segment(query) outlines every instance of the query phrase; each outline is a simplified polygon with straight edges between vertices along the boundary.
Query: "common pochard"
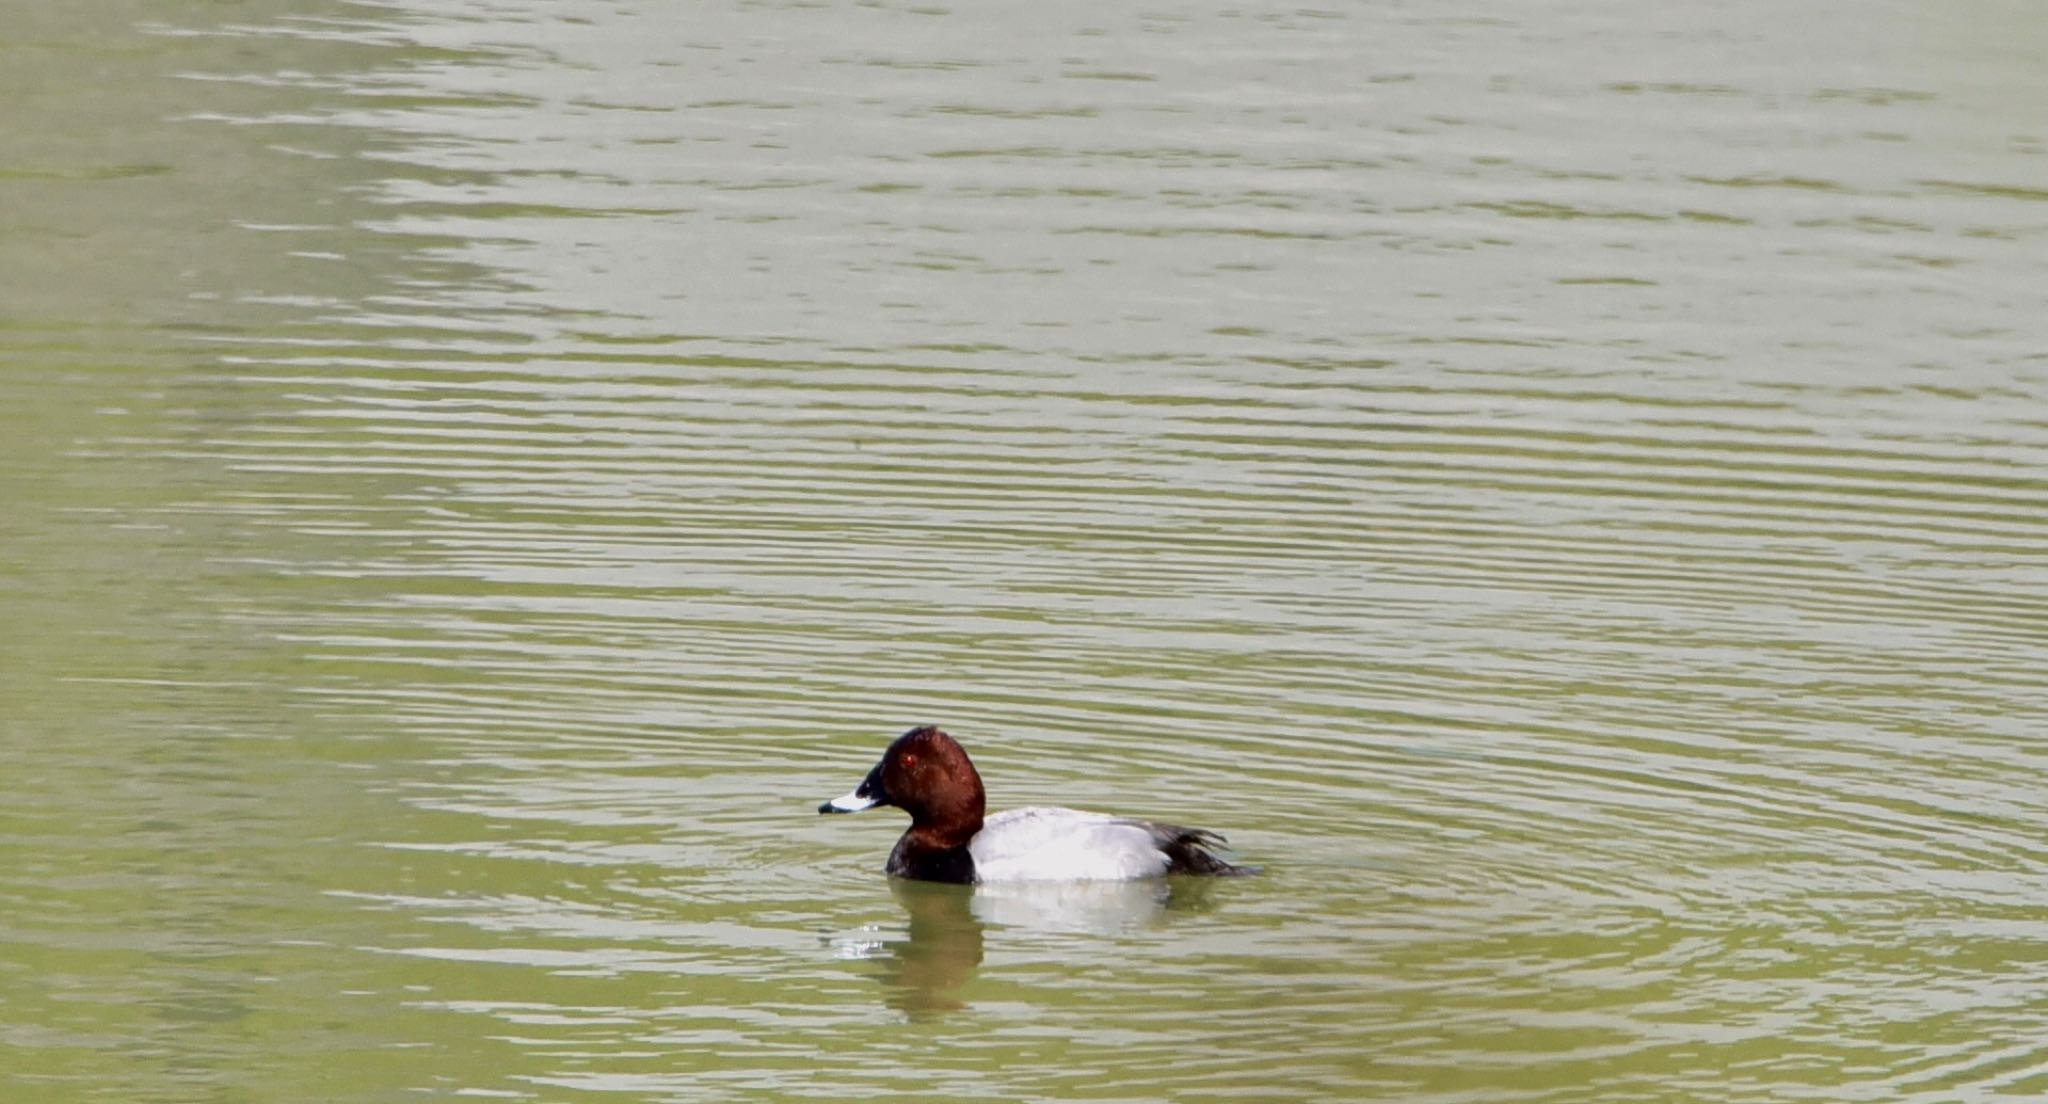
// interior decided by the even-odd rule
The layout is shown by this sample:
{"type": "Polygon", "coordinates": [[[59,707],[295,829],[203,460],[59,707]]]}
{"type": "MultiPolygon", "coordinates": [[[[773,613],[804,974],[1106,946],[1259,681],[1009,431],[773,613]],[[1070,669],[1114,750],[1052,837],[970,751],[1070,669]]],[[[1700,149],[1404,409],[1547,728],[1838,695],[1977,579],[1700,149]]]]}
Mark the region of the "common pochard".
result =
{"type": "Polygon", "coordinates": [[[907,811],[913,820],[890,854],[885,870],[891,876],[930,881],[964,883],[1039,880],[1134,880],[1173,874],[1238,875],[1256,872],[1220,859],[1209,849],[1223,845],[1223,837],[1207,830],[1055,807],[1025,807],[985,817],[985,794],[977,771],[959,742],[935,726],[920,726],[895,739],[860,784],[848,795],[820,804],[819,813],[850,813],[890,804],[907,811]]]}

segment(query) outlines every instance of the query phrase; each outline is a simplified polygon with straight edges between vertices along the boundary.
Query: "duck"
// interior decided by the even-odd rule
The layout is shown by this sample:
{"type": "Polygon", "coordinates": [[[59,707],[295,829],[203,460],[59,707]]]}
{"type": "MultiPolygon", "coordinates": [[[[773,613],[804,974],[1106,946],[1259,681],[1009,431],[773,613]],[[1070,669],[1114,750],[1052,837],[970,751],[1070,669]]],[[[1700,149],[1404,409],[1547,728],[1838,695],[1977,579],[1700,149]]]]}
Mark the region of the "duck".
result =
{"type": "Polygon", "coordinates": [[[1213,852],[1226,844],[1224,837],[1206,829],[1058,807],[1030,806],[987,815],[983,782],[965,750],[952,736],[935,725],[920,725],[895,738],[853,791],[819,805],[819,814],[846,814],[889,805],[908,812],[912,823],[896,843],[884,868],[888,876],[923,881],[971,884],[1028,881],[1130,881],[1171,875],[1236,876],[1257,873],[1256,868],[1229,863],[1213,852]]]}

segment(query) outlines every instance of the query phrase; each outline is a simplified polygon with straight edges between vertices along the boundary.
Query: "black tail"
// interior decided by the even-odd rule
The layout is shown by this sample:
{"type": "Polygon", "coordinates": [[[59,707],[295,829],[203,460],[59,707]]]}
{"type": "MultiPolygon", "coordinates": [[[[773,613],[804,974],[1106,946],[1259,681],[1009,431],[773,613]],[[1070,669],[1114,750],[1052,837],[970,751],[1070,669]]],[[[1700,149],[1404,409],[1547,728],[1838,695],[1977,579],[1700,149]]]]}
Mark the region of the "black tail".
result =
{"type": "Polygon", "coordinates": [[[1156,843],[1169,857],[1168,873],[1214,876],[1245,876],[1259,873],[1259,868],[1232,864],[1216,856],[1211,849],[1224,847],[1227,841],[1220,834],[1204,829],[1194,829],[1165,823],[1134,821],[1148,830],[1156,843]]]}

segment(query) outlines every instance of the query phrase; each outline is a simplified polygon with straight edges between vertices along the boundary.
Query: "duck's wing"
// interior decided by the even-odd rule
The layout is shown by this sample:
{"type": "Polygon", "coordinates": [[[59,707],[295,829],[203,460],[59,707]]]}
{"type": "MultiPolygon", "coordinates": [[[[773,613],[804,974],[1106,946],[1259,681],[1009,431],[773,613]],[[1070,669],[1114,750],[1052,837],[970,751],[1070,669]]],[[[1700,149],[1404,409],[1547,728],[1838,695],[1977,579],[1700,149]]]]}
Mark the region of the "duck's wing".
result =
{"type": "Polygon", "coordinates": [[[969,846],[978,881],[1057,880],[1124,880],[1155,877],[1168,873],[1172,858],[1143,822],[1058,807],[1028,807],[1007,811],[988,818],[969,846]]]}

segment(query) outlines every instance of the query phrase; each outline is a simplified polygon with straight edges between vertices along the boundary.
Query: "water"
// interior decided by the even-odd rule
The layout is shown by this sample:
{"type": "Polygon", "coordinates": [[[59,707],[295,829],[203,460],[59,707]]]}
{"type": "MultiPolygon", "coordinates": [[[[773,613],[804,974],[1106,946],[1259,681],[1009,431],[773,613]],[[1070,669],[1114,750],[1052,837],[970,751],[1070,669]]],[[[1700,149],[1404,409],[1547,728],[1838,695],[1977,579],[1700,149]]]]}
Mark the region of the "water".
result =
{"type": "Polygon", "coordinates": [[[1364,5],[1321,11],[1035,5],[1029,17],[945,8],[261,3],[7,6],[0,55],[0,728],[9,776],[0,810],[0,1066],[10,1099],[45,1101],[721,1100],[1962,1101],[2048,1094],[2048,694],[2048,384],[2038,258],[2048,223],[2045,16],[2025,5],[1864,8],[1364,5]],[[1225,831],[1258,879],[1024,892],[890,884],[878,874],[900,819],[816,817],[897,731],[941,722],[975,753],[997,807],[1043,801],[1179,819],[1225,831]]]}

